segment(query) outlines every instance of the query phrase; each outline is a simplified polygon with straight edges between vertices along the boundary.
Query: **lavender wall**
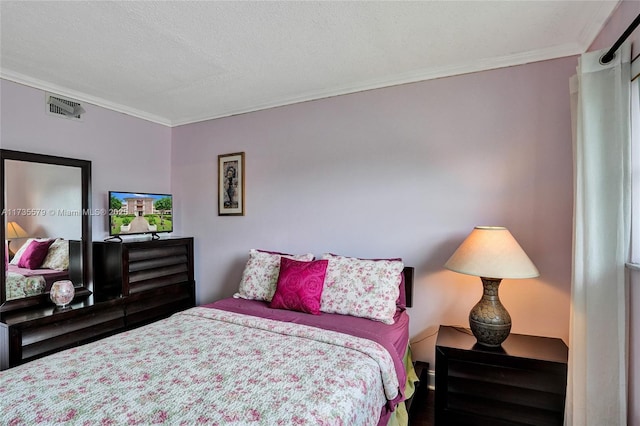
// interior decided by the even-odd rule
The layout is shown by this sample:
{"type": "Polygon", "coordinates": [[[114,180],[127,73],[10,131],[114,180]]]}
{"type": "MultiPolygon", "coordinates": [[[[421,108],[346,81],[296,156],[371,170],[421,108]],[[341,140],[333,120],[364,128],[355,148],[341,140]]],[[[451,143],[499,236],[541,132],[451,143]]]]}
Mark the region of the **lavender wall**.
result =
{"type": "MultiPolygon", "coordinates": [[[[154,192],[164,193],[171,191],[171,129],[166,127],[88,104],[84,105],[86,111],[81,122],[62,119],[46,113],[45,92],[5,80],[0,79],[0,148],[92,160],[92,202],[94,208],[107,208],[107,190],[154,192]]],[[[109,234],[105,217],[93,217],[93,240],[100,240],[109,234]]]]}
{"type": "Polygon", "coordinates": [[[196,273],[199,303],[234,294],[250,247],[290,252],[332,252],[361,257],[402,257],[408,265],[416,266],[415,306],[410,309],[412,339],[424,339],[412,347],[418,359],[434,361],[434,334],[439,324],[468,325],[467,314],[481,296],[481,280],[444,270],[442,265],[475,225],[507,225],[541,271],[539,280],[506,280],[501,287],[501,296],[513,318],[513,332],[568,338],[572,207],[572,160],[568,80],[575,70],[575,57],[516,67],[375,90],[173,128],[172,141],[172,191],[181,196],[177,206],[177,227],[184,235],[196,235],[196,273]],[[242,217],[217,217],[217,155],[246,151],[246,215],[242,217]]]}

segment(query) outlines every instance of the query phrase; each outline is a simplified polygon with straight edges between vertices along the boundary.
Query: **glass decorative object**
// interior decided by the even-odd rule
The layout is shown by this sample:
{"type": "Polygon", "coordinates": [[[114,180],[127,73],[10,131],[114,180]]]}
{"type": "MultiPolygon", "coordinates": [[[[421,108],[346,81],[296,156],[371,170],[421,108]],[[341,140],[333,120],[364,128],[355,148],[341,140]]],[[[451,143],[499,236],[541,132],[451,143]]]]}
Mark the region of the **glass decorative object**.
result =
{"type": "Polygon", "coordinates": [[[51,288],[50,293],[50,297],[53,302],[59,307],[66,307],[73,299],[75,293],[75,289],[72,281],[68,280],[63,280],[54,282],[51,288]]]}

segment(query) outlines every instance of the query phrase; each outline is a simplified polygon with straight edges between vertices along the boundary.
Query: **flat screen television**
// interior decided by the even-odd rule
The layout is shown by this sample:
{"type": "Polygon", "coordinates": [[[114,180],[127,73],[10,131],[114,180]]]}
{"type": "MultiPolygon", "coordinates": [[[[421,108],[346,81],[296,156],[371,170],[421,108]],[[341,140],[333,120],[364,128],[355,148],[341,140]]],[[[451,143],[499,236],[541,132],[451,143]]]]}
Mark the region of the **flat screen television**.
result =
{"type": "Polygon", "coordinates": [[[150,234],[173,232],[172,194],[162,194],[127,192],[109,191],[109,235],[115,237],[123,235],[150,234]]]}

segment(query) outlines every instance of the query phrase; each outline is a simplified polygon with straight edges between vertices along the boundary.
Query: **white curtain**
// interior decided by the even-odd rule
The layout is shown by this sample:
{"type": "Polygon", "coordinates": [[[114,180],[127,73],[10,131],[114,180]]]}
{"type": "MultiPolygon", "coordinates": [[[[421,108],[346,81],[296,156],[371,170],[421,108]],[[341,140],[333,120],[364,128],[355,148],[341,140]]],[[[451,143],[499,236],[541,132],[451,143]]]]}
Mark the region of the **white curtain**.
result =
{"type": "Polygon", "coordinates": [[[627,342],[628,330],[627,289],[625,264],[628,260],[630,240],[630,46],[628,42],[620,49],[611,63],[603,65],[598,62],[605,51],[589,52],[580,58],[576,76],[572,80],[572,106],[574,151],[574,222],[569,366],[565,426],[606,426],[627,425],[627,342]]]}
{"type": "MultiPolygon", "coordinates": [[[[631,190],[632,194],[631,199],[632,204],[631,211],[631,251],[630,258],[636,269],[640,266],[640,58],[636,57],[632,62],[631,69],[632,76],[631,91],[631,153],[632,157],[631,164],[631,190]]],[[[636,405],[640,408],[640,400],[636,405]]]]}

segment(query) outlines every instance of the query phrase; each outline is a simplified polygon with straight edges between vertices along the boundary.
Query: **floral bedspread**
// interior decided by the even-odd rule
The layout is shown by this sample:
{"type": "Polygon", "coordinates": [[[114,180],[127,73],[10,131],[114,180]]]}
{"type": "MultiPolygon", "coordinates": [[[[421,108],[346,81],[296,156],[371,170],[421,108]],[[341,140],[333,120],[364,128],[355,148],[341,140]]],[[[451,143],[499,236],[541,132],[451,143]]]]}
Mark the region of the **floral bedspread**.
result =
{"type": "Polygon", "coordinates": [[[16,299],[39,294],[44,292],[46,285],[44,277],[38,275],[34,276],[24,276],[20,274],[9,271],[6,271],[6,300],[16,299]]]}
{"type": "Polygon", "coordinates": [[[165,320],[0,372],[0,424],[13,425],[51,424],[56,423],[90,425],[206,424],[220,425],[376,425],[383,405],[398,394],[398,382],[391,357],[381,345],[368,340],[303,325],[275,321],[208,308],[197,307],[175,315],[165,320]]]}

